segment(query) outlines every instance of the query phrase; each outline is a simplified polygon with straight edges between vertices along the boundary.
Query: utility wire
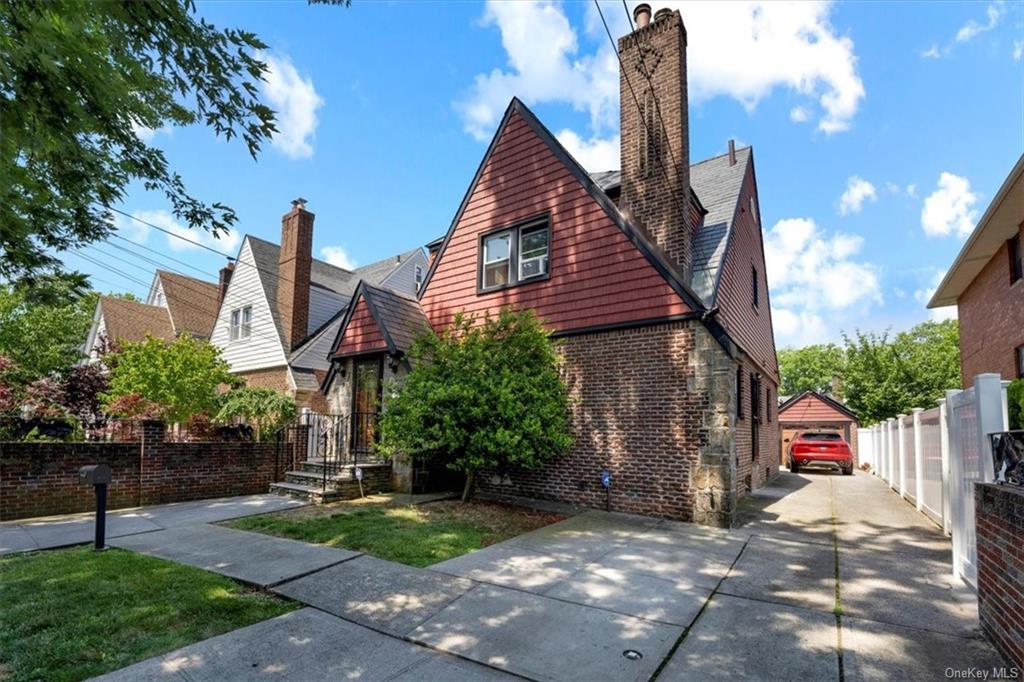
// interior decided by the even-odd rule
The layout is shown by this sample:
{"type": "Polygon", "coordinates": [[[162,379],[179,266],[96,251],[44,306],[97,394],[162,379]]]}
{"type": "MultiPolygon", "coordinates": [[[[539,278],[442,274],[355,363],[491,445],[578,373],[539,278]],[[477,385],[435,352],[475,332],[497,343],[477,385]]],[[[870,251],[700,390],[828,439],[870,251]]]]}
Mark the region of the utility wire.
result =
{"type": "Polygon", "coordinates": [[[149,247],[129,239],[120,235],[115,232],[109,236],[112,237],[144,250],[162,257],[168,260],[207,276],[215,278],[220,277],[186,262],[168,255],[149,247]]]}
{"type": "Polygon", "coordinates": [[[106,206],[107,209],[136,221],[149,227],[211,252],[233,261],[235,257],[202,243],[177,234],[169,230],[137,217],[114,207],[106,206]]]}

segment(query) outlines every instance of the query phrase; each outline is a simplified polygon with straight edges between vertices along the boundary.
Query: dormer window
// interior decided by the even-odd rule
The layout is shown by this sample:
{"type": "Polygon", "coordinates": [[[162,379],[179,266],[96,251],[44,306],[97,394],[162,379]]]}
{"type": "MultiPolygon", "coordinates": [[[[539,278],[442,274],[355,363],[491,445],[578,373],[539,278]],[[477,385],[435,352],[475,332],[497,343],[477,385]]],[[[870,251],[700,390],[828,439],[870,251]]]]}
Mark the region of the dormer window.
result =
{"type": "Polygon", "coordinates": [[[247,339],[251,336],[251,330],[252,306],[246,306],[232,310],[230,320],[230,340],[233,341],[247,339]]]}
{"type": "Polygon", "coordinates": [[[480,242],[480,273],[479,288],[481,292],[498,289],[546,278],[549,273],[550,223],[546,217],[483,235],[480,242]]]}
{"type": "Polygon", "coordinates": [[[423,281],[423,268],[419,265],[415,265],[415,288],[417,292],[421,289],[423,281]]]}

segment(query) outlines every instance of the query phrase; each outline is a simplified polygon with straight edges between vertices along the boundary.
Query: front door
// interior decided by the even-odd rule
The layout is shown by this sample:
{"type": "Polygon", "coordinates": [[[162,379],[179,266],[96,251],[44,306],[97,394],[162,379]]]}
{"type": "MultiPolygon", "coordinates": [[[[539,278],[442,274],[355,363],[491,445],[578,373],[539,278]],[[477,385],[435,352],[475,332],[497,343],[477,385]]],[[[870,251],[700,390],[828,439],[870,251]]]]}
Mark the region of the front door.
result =
{"type": "Polygon", "coordinates": [[[381,399],[383,360],[382,356],[370,359],[358,359],[354,361],[353,401],[352,422],[354,451],[366,453],[372,450],[375,441],[377,422],[381,399]]]}

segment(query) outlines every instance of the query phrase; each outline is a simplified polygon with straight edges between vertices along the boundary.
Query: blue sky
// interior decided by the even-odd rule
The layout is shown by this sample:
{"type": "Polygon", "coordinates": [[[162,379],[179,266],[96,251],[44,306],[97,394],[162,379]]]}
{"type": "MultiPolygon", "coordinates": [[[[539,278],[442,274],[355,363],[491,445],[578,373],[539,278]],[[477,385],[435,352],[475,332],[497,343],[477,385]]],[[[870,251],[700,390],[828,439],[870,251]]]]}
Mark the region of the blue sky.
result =
{"type": "MultiPolygon", "coordinates": [[[[1020,154],[1024,151],[1024,3],[653,3],[680,8],[689,36],[691,162],[722,153],[730,137],[754,147],[777,340],[783,346],[838,339],[841,330],[903,330],[931,316],[923,304],[1020,154]]],[[[305,197],[316,216],[314,254],[341,264],[364,264],[430,241],[445,232],[510,96],[519,95],[590,171],[617,167],[618,77],[614,54],[592,3],[355,2],[351,8],[308,6],[304,3],[199,2],[199,13],[217,25],[252,29],[266,42],[273,72],[263,96],[280,114],[281,135],[253,162],[241,144],[219,140],[205,127],[139,132],[163,150],[197,196],[231,205],[240,215],[239,231],[278,241],[281,217],[295,196],[305,197]]],[[[69,255],[68,264],[94,275],[97,289],[145,293],[145,287],[108,269],[112,266],[148,283],[147,264],[101,244],[84,251],[108,265],[101,267],[69,255]]],[[[122,235],[214,274],[223,262],[220,257],[120,218],[122,235]]],[[[121,209],[175,230],[163,198],[135,187],[121,209]]],[[[628,30],[622,2],[601,5],[616,38],[628,30]]],[[[238,235],[213,245],[234,253],[238,235]]]]}

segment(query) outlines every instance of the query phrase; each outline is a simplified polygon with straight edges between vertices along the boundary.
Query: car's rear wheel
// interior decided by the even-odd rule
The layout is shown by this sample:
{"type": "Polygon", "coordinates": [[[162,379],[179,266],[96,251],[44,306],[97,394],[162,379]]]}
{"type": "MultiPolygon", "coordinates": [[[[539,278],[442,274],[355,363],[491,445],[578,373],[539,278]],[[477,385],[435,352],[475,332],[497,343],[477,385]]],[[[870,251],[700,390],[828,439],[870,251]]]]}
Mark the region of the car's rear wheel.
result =
{"type": "Polygon", "coordinates": [[[799,473],[799,466],[795,460],[791,460],[789,464],[789,469],[791,473],[799,473]]]}
{"type": "Polygon", "coordinates": [[[849,476],[853,475],[853,466],[852,464],[843,468],[842,471],[843,475],[849,476]]]}

